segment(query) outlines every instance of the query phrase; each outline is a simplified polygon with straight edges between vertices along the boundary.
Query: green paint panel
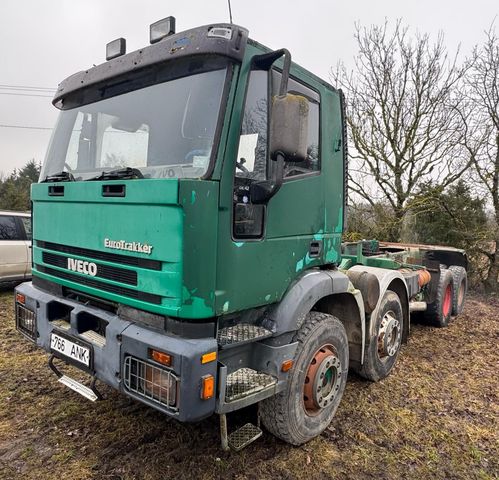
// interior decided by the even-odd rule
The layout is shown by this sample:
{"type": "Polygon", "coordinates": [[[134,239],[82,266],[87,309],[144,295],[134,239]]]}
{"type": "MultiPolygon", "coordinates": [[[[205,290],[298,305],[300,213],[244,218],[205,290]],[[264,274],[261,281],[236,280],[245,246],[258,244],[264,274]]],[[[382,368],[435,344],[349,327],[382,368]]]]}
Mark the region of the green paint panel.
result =
{"type": "Polygon", "coordinates": [[[183,287],[182,306],[177,315],[183,318],[207,318],[215,315],[214,307],[216,270],[216,255],[218,216],[218,182],[182,179],[180,183],[179,197],[184,213],[184,222],[183,233],[184,245],[183,268],[183,287]]]}
{"type": "MultiPolygon", "coordinates": [[[[66,182],[58,184],[64,187],[64,196],[48,196],[49,183],[32,185],[34,242],[33,251],[35,264],[67,273],[69,269],[43,263],[42,249],[37,246],[36,241],[45,241],[71,247],[83,248],[95,251],[161,261],[161,271],[132,267],[113,261],[104,261],[71,253],[56,253],[65,259],[68,257],[81,260],[93,261],[97,264],[137,270],[137,285],[133,286],[119,282],[95,277],[99,282],[162,297],[160,306],[84,285],[38,272],[35,265],[34,274],[76,289],[114,301],[165,314],[177,315],[181,303],[183,282],[183,247],[184,213],[178,202],[178,180],[174,179],[159,180],[129,180],[109,182],[66,182]],[[151,254],[114,249],[105,247],[105,239],[116,241],[138,242],[152,246],[151,254]],[[102,185],[110,183],[124,184],[126,189],[126,197],[102,197],[102,185]]],[[[71,275],[82,277],[82,281],[90,276],[70,270],[71,275]]]]}

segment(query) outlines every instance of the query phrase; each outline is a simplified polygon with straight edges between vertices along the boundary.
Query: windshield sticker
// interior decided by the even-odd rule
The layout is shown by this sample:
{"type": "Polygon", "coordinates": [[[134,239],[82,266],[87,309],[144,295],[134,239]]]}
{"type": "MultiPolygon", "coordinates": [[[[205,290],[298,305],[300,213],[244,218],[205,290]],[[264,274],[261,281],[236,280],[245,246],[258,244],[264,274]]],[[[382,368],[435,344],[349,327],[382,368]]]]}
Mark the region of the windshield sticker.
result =
{"type": "Polygon", "coordinates": [[[192,166],[195,168],[206,168],[209,162],[209,156],[193,156],[193,162],[192,166]]]}

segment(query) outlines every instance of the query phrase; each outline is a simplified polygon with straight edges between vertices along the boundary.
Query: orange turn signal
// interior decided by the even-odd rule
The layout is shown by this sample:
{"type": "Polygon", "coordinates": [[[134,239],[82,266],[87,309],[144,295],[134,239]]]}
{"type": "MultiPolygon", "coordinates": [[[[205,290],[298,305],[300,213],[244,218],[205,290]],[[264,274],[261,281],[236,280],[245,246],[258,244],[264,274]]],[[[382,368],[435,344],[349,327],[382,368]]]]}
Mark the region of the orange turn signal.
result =
{"type": "Polygon", "coordinates": [[[151,359],[166,366],[171,366],[172,364],[172,356],[166,353],[152,349],[149,349],[149,355],[151,359]]]}
{"type": "Polygon", "coordinates": [[[281,366],[281,370],[282,372],[286,372],[290,370],[291,369],[293,364],[293,360],[287,360],[283,362],[281,366]]]}
{"type": "Polygon", "coordinates": [[[24,305],[25,303],[25,295],[24,295],[20,293],[16,293],[16,302],[21,304],[24,305]]]}
{"type": "Polygon", "coordinates": [[[217,352],[215,351],[207,353],[201,356],[201,363],[204,364],[214,361],[217,357],[217,352]]]}
{"type": "Polygon", "coordinates": [[[205,400],[212,398],[214,395],[214,377],[211,375],[206,375],[202,377],[202,382],[201,397],[204,401],[205,400]]]}

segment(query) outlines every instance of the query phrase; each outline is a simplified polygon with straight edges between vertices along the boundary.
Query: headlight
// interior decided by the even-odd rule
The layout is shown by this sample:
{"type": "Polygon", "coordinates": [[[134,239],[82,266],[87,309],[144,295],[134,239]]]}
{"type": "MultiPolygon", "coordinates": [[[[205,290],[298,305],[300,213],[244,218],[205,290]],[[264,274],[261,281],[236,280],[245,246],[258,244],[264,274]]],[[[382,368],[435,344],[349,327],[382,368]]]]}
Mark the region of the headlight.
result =
{"type": "Polygon", "coordinates": [[[16,313],[16,327],[21,333],[34,342],[36,341],[36,314],[32,311],[27,308],[16,301],[15,309],[16,313]]]}
{"type": "Polygon", "coordinates": [[[144,369],[144,374],[143,387],[145,392],[150,394],[161,403],[165,403],[168,405],[175,405],[176,382],[168,372],[148,364],[145,364],[144,369]]]}
{"type": "Polygon", "coordinates": [[[157,367],[149,363],[132,356],[126,356],[124,363],[124,385],[127,390],[160,404],[169,409],[177,411],[177,388],[179,379],[172,371],[157,367]]]}

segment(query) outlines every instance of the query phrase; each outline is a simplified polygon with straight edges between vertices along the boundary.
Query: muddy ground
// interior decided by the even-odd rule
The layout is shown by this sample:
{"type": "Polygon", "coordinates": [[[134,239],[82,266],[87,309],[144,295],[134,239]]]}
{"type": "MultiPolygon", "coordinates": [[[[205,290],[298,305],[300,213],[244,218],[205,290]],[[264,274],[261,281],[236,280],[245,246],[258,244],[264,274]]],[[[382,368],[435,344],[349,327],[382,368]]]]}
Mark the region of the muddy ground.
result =
{"type": "MultiPolygon", "coordinates": [[[[216,416],[195,425],[180,424],[107,388],[103,388],[107,400],[93,404],[59,384],[47,366],[47,355],[29,344],[14,329],[12,290],[0,293],[0,479],[172,479],[183,478],[206,479],[359,479],[368,478],[397,479],[401,478],[482,479],[499,478],[499,388],[498,383],[499,299],[490,297],[470,297],[465,312],[446,329],[436,329],[413,324],[410,342],[404,348],[392,376],[373,385],[351,374],[341,405],[329,429],[319,438],[300,448],[291,447],[265,433],[263,437],[239,453],[225,453],[219,448],[218,423],[216,416]]],[[[229,427],[248,418],[255,412],[249,411],[229,416],[229,427]]]]}

